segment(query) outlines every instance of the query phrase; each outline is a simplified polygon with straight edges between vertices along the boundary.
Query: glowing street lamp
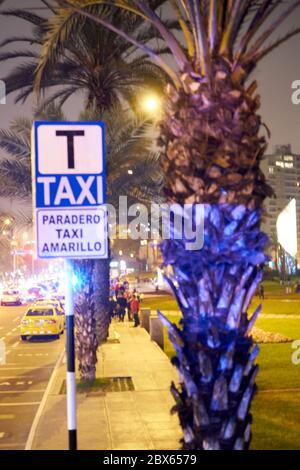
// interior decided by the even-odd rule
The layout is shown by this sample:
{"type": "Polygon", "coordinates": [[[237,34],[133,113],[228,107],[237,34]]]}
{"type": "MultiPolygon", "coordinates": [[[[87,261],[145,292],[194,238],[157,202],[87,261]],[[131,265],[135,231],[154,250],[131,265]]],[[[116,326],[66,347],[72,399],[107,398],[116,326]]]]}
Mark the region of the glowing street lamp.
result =
{"type": "Polygon", "coordinates": [[[160,111],[161,107],[161,101],[159,97],[157,95],[153,94],[149,94],[144,97],[144,98],[141,103],[142,108],[145,113],[152,114],[157,113],[160,111]]]}

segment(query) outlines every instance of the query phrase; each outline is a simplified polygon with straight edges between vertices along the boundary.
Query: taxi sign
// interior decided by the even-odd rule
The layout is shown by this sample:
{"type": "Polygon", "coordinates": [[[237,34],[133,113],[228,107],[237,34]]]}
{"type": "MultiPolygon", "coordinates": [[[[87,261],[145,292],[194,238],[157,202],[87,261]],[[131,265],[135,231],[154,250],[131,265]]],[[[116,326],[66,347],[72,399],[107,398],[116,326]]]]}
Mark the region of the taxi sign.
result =
{"type": "Polygon", "coordinates": [[[33,127],[32,157],[33,171],[33,201],[35,209],[35,216],[37,240],[37,257],[42,258],[107,258],[108,254],[107,233],[107,220],[105,208],[105,183],[104,122],[47,122],[36,121],[33,127]]]}

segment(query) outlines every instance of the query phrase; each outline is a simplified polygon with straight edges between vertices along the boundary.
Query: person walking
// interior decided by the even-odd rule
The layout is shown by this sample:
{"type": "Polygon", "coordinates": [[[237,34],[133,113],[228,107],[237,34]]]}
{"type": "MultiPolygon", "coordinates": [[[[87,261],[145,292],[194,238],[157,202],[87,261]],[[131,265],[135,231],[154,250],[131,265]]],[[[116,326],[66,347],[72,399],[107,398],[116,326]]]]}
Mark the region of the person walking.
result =
{"type": "Polygon", "coordinates": [[[109,301],[109,314],[111,319],[115,317],[116,311],[117,303],[113,296],[110,296],[109,301]]]}
{"type": "Polygon", "coordinates": [[[117,299],[118,311],[119,320],[122,322],[124,322],[125,313],[127,305],[127,301],[124,295],[123,291],[120,291],[117,299]]]}
{"type": "Polygon", "coordinates": [[[260,299],[264,299],[264,286],[261,284],[259,288],[259,297],[260,299]]]}
{"type": "Polygon", "coordinates": [[[120,288],[121,286],[119,280],[119,278],[117,278],[114,286],[115,294],[116,298],[118,297],[120,288]]]}
{"type": "Polygon", "coordinates": [[[292,278],[288,277],[287,282],[286,292],[287,294],[291,294],[292,292],[292,286],[291,279],[292,278]]]}
{"type": "Polygon", "coordinates": [[[133,315],[134,323],[134,327],[136,327],[140,325],[139,316],[140,302],[138,299],[136,294],[134,294],[130,304],[130,309],[133,315]]]}
{"type": "Polygon", "coordinates": [[[129,322],[132,321],[133,318],[131,310],[131,302],[133,298],[133,293],[129,291],[128,290],[127,303],[127,310],[128,320],[129,322]]]}

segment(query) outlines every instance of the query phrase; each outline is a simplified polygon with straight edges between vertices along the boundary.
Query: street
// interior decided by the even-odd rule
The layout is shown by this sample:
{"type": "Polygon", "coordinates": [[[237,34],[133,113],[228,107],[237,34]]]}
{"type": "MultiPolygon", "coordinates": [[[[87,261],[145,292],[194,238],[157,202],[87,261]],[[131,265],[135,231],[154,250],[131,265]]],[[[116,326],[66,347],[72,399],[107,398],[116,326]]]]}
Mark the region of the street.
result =
{"type": "Polygon", "coordinates": [[[0,307],[0,341],[5,341],[6,351],[6,363],[0,366],[0,449],[15,450],[24,449],[32,423],[58,358],[64,347],[64,334],[59,340],[45,339],[40,338],[24,342],[20,340],[18,327],[27,307],[11,307],[0,307]]]}

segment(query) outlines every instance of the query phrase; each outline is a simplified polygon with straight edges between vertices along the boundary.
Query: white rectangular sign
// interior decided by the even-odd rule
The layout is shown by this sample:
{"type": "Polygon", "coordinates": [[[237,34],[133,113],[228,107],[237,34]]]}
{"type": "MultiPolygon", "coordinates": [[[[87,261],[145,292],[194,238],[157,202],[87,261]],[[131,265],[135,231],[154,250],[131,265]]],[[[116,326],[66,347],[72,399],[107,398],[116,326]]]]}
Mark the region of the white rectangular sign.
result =
{"type": "Polygon", "coordinates": [[[108,258],[107,221],[105,202],[105,145],[104,122],[45,122],[36,121],[33,128],[32,155],[33,179],[33,197],[35,212],[37,248],[37,257],[42,258],[108,258]]]}
{"type": "Polygon", "coordinates": [[[58,257],[69,258],[106,258],[108,254],[107,231],[107,227],[106,212],[104,207],[86,209],[43,209],[37,210],[36,218],[37,236],[37,255],[41,258],[54,258],[58,257]]]}
{"type": "Polygon", "coordinates": [[[38,157],[38,173],[46,175],[57,174],[62,174],[66,175],[71,174],[101,174],[103,171],[103,158],[102,153],[103,131],[102,127],[97,124],[79,124],[74,125],[70,124],[57,124],[54,123],[50,125],[42,124],[37,127],[36,135],[37,139],[38,157]]]}

